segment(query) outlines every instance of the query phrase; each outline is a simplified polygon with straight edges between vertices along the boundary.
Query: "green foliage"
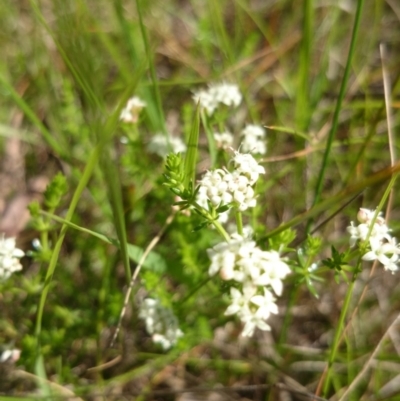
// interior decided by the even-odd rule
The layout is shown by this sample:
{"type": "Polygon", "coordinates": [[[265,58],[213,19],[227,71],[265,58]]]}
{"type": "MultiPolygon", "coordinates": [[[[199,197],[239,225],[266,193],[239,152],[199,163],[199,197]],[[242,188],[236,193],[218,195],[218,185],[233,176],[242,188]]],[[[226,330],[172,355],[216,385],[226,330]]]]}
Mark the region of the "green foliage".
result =
{"type": "MultiPolygon", "coordinates": [[[[348,399],[393,398],[396,394],[382,394],[397,373],[392,345],[384,341],[377,346],[399,306],[396,274],[390,281],[382,271],[366,284],[372,287],[365,302],[352,294],[369,244],[348,251],[346,225],[356,214],[362,197],[363,206],[384,208],[400,167],[389,157],[388,147],[398,148],[398,138],[389,139],[381,133],[387,130],[381,64],[390,66],[392,107],[399,91],[398,56],[392,52],[385,58],[378,53],[378,42],[397,43],[398,19],[384,2],[358,3],[353,11],[330,3],[302,2],[175,2],[60,0],[26,2],[5,0],[0,15],[2,58],[0,62],[0,143],[1,157],[0,176],[19,181],[11,190],[7,180],[0,193],[1,216],[14,195],[31,196],[29,228],[15,235],[26,255],[22,260],[23,269],[1,285],[0,341],[22,350],[17,369],[35,373],[42,381],[19,383],[12,391],[46,397],[52,384],[91,398],[117,397],[158,398],[147,391],[170,388],[170,375],[185,380],[184,387],[221,384],[226,385],[263,383],[263,393],[271,382],[296,380],[304,389],[321,381],[325,398],[353,391],[348,399]],[[230,234],[249,225],[255,229],[253,239],[264,250],[277,251],[292,270],[279,301],[279,314],[268,319],[272,328],[269,334],[257,333],[251,341],[238,341],[240,322],[225,314],[231,285],[208,273],[210,258],[205,250],[231,239],[230,234]],[[208,169],[229,168],[230,149],[218,149],[213,132],[232,132],[234,149],[240,149],[240,131],[251,122],[268,126],[268,153],[261,161],[266,170],[264,181],[256,185],[257,207],[235,216],[233,205],[201,206],[196,202],[201,174],[208,169]],[[184,335],[169,352],[152,343],[152,335],[137,314],[144,297],[157,298],[176,315],[184,335]],[[191,101],[192,91],[223,81],[237,83],[245,99],[235,111],[224,105],[209,116],[191,101]],[[187,145],[187,153],[169,154],[165,159],[150,152],[148,146],[155,133],[162,131],[171,149],[172,137],[181,135],[187,145]],[[115,349],[108,346],[119,319],[128,282],[141,260],[144,265],[135,282],[115,349]],[[135,125],[117,121],[128,97],[140,96],[147,104],[135,125]],[[363,364],[375,350],[374,359],[382,362],[369,367],[370,381],[352,390],[363,364]],[[326,358],[329,374],[314,371],[298,371],[298,362],[322,363],[326,358]],[[31,178],[53,177],[44,192],[31,187],[31,178]],[[232,208],[228,223],[219,223],[221,214],[232,208]],[[11,157],[17,142],[21,147],[20,161],[11,157]],[[143,390],[143,394],[128,394],[131,388],[143,390]],[[143,260],[145,248],[151,250],[143,260]]],[[[391,201],[395,220],[400,200],[394,195],[391,201]]],[[[400,117],[394,112],[390,119],[395,132],[400,117]]],[[[0,362],[0,391],[3,395],[3,366],[0,362]]],[[[272,401],[274,390],[261,396],[272,401]]]]}
{"type": "Polygon", "coordinates": [[[296,232],[290,228],[288,229],[283,231],[269,238],[268,241],[270,248],[279,251],[288,247],[296,237],[296,232]]]}
{"type": "Polygon", "coordinates": [[[165,166],[166,172],[164,175],[165,180],[166,181],[162,184],[171,189],[172,192],[183,199],[187,199],[191,197],[192,191],[185,186],[186,179],[182,155],[170,153],[167,157],[165,166]]]}
{"type": "MultiPolygon", "coordinates": [[[[166,269],[166,262],[164,258],[156,252],[153,251],[148,254],[144,262],[143,267],[144,267],[158,274],[164,273],[166,269]]],[[[141,260],[143,255],[143,249],[139,247],[132,244],[127,244],[129,258],[138,264],[141,260]]]]}
{"type": "Polygon", "coordinates": [[[47,207],[49,211],[54,211],[59,205],[63,196],[67,191],[68,187],[66,178],[62,173],[58,173],[53,179],[47,187],[44,196],[44,203],[46,207],[47,207]]]}
{"type": "Polygon", "coordinates": [[[328,258],[323,260],[322,263],[329,268],[338,272],[342,271],[342,267],[346,265],[347,265],[346,255],[343,253],[339,253],[333,245],[331,248],[332,254],[332,258],[328,258]]]}

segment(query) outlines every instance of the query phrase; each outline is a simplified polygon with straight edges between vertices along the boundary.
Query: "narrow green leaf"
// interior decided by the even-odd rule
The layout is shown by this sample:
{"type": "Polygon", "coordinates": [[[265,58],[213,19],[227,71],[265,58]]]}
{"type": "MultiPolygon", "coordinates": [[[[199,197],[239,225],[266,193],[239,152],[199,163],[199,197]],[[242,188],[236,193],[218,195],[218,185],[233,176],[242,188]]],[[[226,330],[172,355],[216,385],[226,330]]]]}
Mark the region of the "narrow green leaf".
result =
{"type": "MultiPolygon", "coordinates": [[[[117,239],[110,238],[100,233],[93,231],[81,226],[75,224],[60,217],[44,211],[41,211],[40,213],[50,218],[71,228],[76,230],[90,235],[99,239],[104,242],[115,246],[120,249],[120,243],[117,239]]],[[[159,273],[164,273],[166,269],[167,265],[165,259],[159,254],[157,252],[151,251],[148,255],[143,265],[143,267],[149,270],[159,273]]],[[[130,259],[138,264],[144,252],[144,251],[141,247],[127,243],[127,253],[130,259]]]]}
{"type": "Polygon", "coordinates": [[[208,122],[208,120],[204,113],[201,113],[201,120],[207,137],[208,143],[208,148],[211,161],[211,169],[215,168],[215,166],[217,158],[217,149],[214,134],[208,122]]]}
{"type": "MultiPolygon", "coordinates": [[[[325,150],[321,166],[315,191],[315,196],[313,204],[314,206],[320,201],[326,171],[331,152],[332,144],[336,134],[339,124],[339,117],[346,90],[351,68],[353,58],[355,51],[355,46],[361,19],[361,14],[365,0],[359,0],[357,3],[357,8],[353,28],[352,36],[345,69],[343,78],[341,84],[338,98],[336,104],[331,128],[329,133],[325,150]]],[[[311,224],[312,220],[308,221],[307,231],[311,224]]]]}
{"type": "Polygon", "coordinates": [[[129,283],[131,279],[131,272],[129,263],[129,259],[127,247],[127,239],[124,214],[122,196],[122,191],[120,181],[119,179],[120,175],[113,160],[109,151],[106,151],[102,161],[102,168],[108,190],[108,194],[113,213],[113,219],[120,245],[122,259],[124,266],[127,283],[129,283]]]}
{"type": "Polygon", "coordinates": [[[168,134],[165,123],[165,119],[162,105],[161,96],[159,88],[155,65],[152,55],[154,54],[154,52],[150,45],[147,34],[147,30],[145,25],[143,21],[142,4],[142,0],[136,0],[137,11],[139,19],[139,24],[146,53],[146,55],[149,67],[152,84],[156,101],[159,120],[160,130],[161,128],[168,139],[168,134]]]}
{"type": "Polygon", "coordinates": [[[185,161],[185,186],[187,189],[191,181],[193,184],[195,181],[196,168],[198,153],[199,128],[200,124],[200,106],[198,105],[196,110],[188,143],[187,147],[188,147],[186,156],[185,161]]]}
{"type": "Polygon", "coordinates": [[[51,148],[61,157],[68,160],[68,154],[63,150],[67,147],[64,144],[55,139],[48,129],[46,127],[31,108],[8,81],[1,73],[0,76],[0,84],[12,98],[16,104],[22,111],[25,115],[32,123],[42,134],[44,139],[51,148]]]}

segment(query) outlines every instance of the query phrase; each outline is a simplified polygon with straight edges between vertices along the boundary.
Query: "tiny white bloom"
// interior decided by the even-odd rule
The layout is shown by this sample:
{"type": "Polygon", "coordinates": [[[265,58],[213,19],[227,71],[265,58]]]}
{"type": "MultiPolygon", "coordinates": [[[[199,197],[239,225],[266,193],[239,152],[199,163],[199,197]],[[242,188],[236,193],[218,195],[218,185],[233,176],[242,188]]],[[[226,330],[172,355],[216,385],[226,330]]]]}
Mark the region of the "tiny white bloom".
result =
{"type": "Polygon", "coordinates": [[[257,311],[255,315],[263,319],[268,319],[271,313],[278,314],[278,308],[275,302],[275,299],[272,293],[265,288],[263,288],[264,294],[262,295],[259,294],[252,297],[251,300],[252,303],[258,306],[257,311]]]}
{"type": "Polygon", "coordinates": [[[368,261],[378,260],[383,265],[385,270],[390,270],[392,273],[398,270],[398,266],[400,250],[399,246],[396,242],[396,239],[389,234],[390,230],[380,212],[375,220],[376,211],[364,208],[360,208],[357,217],[360,224],[356,227],[352,221],[351,224],[347,229],[350,235],[350,245],[354,246],[358,240],[363,241],[368,239],[370,250],[363,255],[361,259],[368,261]],[[373,220],[375,223],[371,227],[373,220]]]}
{"type": "Polygon", "coordinates": [[[175,345],[179,338],[183,336],[183,332],[179,329],[178,321],[176,317],[170,309],[164,307],[158,299],[146,298],[141,303],[139,311],[139,318],[145,321],[146,330],[152,337],[153,342],[160,345],[165,351],[175,345]]]}
{"type": "Polygon", "coordinates": [[[391,238],[390,241],[383,243],[379,241],[375,240],[370,241],[371,251],[368,252],[361,258],[366,261],[377,260],[384,266],[385,270],[389,270],[394,271],[398,270],[397,263],[399,259],[400,250],[396,242],[395,238],[391,238]]]}
{"type": "Polygon", "coordinates": [[[141,111],[146,105],[146,103],[140,99],[141,98],[135,96],[129,99],[126,106],[121,112],[120,116],[120,120],[121,120],[128,123],[135,123],[138,121],[139,115],[141,111]]]}
{"type": "Polygon", "coordinates": [[[217,107],[218,106],[218,102],[214,95],[208,91],[206,90],[201,90],[193,93],[193,100],[197,106],[198,102],[199,103],[201,107],[205,109],[208,115],[212,115],[217,107]]]}
{"type": "Polygon", "coordinates": [[[266,133],[264,128],[258,125],[253,125],[251,124],[246,126],[246,128],[242,131],[242,135],[241,150],[246,153],[247,152],[251,153],[264,155],[267,151],[266,142],[266,133]]]}
{"type": "Polygon", "coordinates": [[[237,283],[241,288],[232,287],[230,291],[231,297],[231,302],[224,315],[237,315],[244,324],[242,336],[251,336],[255,329],[270,330],[269,326],[265,321],[271,313],[276,314],[278,310],[272,290],[278,295],[281,295],[283,288],[283,280],[290,272],[290,268],[283,260],[277,251],[264,251],[258,247],[255,241],[237,234],[232,234],[231,241],[222,242],[207,250],[211,262],[209,274],[214,276],[218,271],[223,280],[231,280],[237,283]]]}
{"type": "Polygon", "coordinates": [[[20,263],[19,259],[24,256],[24,252],[16,247],[16,243],[15,238],[5,238],[3,234],[0,238],[0,280],[7,280],[14,272],[22,270],[22,266],[20,263]]]}
{"type": "Polygon", "coordinates": [[[209,92],[216,98],[217,102],[222,103],[229,107],[236,107],[240,104],[242,100],[242,96],[239,89],[237,85],[233,84],[225,83],[221,83],[217,84],[210,84],[209,92]]]}
{"type": "Polygon", "coordinates": [[[236,107],[240,104],[242,100],[242,96],[237,85],[225,83],[219,83],[217,84],[210,84],[208,89],[204,91],[204,89],[194,92],[193,97],[194,102],[197,104],[199,103],[202,108],[205,109],[208,115],[212,115],[216,109],[221,103],[229,107],[236,107]]]}
{"type": "Polygon", "coordinates": [[[186,150],[186,145],[179,137],[171,136],[168,138],[163,134],[155,134],[151,139],[147,146],[148,151],[152,153],[156,154],[163,158],[164,158],[170,153],[184,153],[186,150]]]}
{"type": "Polygon", "coordinates": [[[254,185],[258,179],[260,174],[265,174],[265,170],[263,166],[259,165],[252,155],[248,154],[242,154],[236,151],[235,152],[232,161],[236,170],[249,178],[250,185],[254,185]]]}
{"type": "Polygon", "coordinates": [[[216,133],[218,132],[214,133],[214,137],[216,144],[217,147],[222,149],[226,149],[230,148],[233,144],[233,135],[229,132],[216,133]]]}

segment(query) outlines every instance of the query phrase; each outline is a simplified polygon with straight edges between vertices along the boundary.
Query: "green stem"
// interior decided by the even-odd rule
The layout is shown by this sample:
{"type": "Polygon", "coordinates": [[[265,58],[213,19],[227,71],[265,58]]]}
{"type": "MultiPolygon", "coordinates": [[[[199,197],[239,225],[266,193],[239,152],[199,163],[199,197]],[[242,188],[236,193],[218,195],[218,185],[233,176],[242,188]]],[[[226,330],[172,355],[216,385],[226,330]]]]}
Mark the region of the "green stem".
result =
{"type": "MultiPolygon", "coordinates": [[[[57,263],[62,244],[68,228],[68,224],[63,224],[61,228],[60,234],[54,248],[49,264],[42,293],[40,298],[36,320],[35,333],[37,341],[38,351],[40,348],[40,337],[42,322],[44,308],[50,285],[57,263]]],[[[71,221],[77,205],[83,191],[86,187],[94,169],[94,168],[98,162],[103,146],[102,144],[98,144],[91,154],[87,165],[84,171],[81,179],[71,201],[71,203],[65,218],[66,221],[71,221]]]]}
{"type": "Polygon", "coordinates": [[[210,169],[214,169],[216,164],[217,156],[217,150],[214,135],[211,127],[210,126],[209,120],[204,110],[201,110],[201,119],[207,138],[208,145],[208,149],[210,157],[211,162],[210,169]]]}
{"type": "Polygon", "coordinates": [[[141,31],[149,67],[151,79],[153,86],[154,94],[160,119],[161,128],[169,141],[169,135],[166,128],[164,115],[159,87],[154,62],[152,56],[153,53],[149,43],[145,26],[143,20],[142,11],[141,0],[136,0],[136,3],[139,20],[139,24],[141,31]]]}
{"type": "Polygon", "coordinates": [[[299,293],[300,286],[299,285],[295,285],[291,290],[289,296],[289,300],[281,330],[281,333],[277,344],[278,348],[278,350],[280,346],[286,342],[287,335],[290,323],[291,323],[293,315],[292,310],[297,301],[299,293]]]}
{"type": "MultiPolygon", "coordinates": [[[[339,122],[339,116],[344,98],[348,80],[350,73],[351,65],[355,49],[355,45],[361,19],[361,14],[364,2],[364,0],[358,0],[356,13],[349,51],[343,78],[342,80],[338,98],[335,109],[331,128],[328,137],[320,171],[315,191],[315,195],[313,205],[314,206],[318,203],[321,197],[322,189],[326,171],[334,137],[338,128],[339,122]]],[[[308,232],[312,223],[312,218],[308,222],[306,230],[308,232]]]]}
{"type": "Polygon", "coordinates": [[[238,210],[236,210],[235,213],[237,229],[237,233],[240,235],[243,235],[243,226],[242,215],[240,211],[238,210]]]}
{"type": "Polygon", "coordinates": [[[226,241],[228,242],[230,241],[230,237],[229,235],[218,221],[214,220],[213,219],[212,223],[217,230],[226,241]]]}
{"type": "MultiPolygon", "coordinates": [[[[328,368],[326,374],[323,390],[323,396],[326,397],[329,390],[331,379],[332,371],[332,367],[337,354],[337,350],[341,337],[342,332],[344,327],[344,323],[349,307],[355,284],[358,273],[354,273],[352,281],[347,291],[346,296],[343,307],[342,307],[340,316],[339,321],[337,326],[333,343],[331,347],[330,353],[328,361],[328,368]]],[[[361,257],[359,261],[361,263],[361,257]]]]}
{"type": "Polygon", "coordinates": [[[296,127],[301,131],[307,131],[310,117],[310,81],[311,47],[313,40],[313,30],[314,8],[313,0],[304,0],[304,5],[303,10],[304,14],[303,27],[303,35],[301,47],[300,62],[298,77],[298,87],[296,99],[296,115],[295,113],[296,127]]]}

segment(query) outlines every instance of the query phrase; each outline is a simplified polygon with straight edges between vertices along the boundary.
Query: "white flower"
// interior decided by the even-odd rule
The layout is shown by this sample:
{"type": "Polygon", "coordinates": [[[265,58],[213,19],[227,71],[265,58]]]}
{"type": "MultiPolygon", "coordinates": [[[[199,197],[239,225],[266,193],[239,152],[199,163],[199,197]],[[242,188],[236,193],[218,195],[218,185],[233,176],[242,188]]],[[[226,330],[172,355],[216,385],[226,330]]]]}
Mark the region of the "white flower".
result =
{"type": "Polygon", "coordinates": [[[201,107],[205,109],[208,115],[212,115],[217,107],[221,103],[229,107],[237,107],[241,103],[242,97],[238,87],[234,84],[222,83],[217,84],[211,84],[207,90],[204,89],[194,92],[193,99],[196,104],[199,103],[201,107]]]}
{"type": "Polygon", "coordinates": [[[242,273],[239,275],[235,275],[234,270],[236,262],[236,256],[241,248],[242,242],[242,237],[238,235],[232,235],[232,239],[228,242],[222,242],[213,247],[207,250],[208,255],[211,260],[211,264],[209,270],[209,275],[212,276],[221,271],[221,275],[224,280],[229,280],[235,277],[237,281],[241,281],[243,277],[242,273]]]}
{"type": "Polygon", "coordinates": [[[170,136],[169,139],[165,135],[161,134],[156,134],[152,138],[147,146],[148,151],[156,154],[164,158],[170,153],[184,153],[186,150],[186,146],[182,140],[178,137],[170,136]]]}
{"type": "Polygon", "coordinates": [[[262,126],[251,124],[249,124],[243,129],[242,134],[244,136],[249,136],[257,138],[265,138],[266,134],[265,130],[262,126]]]}
{"type": "Polygon", "coordinates": [[[259,165],[252,155],[248,154],[242,154],[236,151],[235,151],[234,155],[231,161],[233,162],[236,171],[248,177],[250,185],[254,185],[258,179],[260,174],[265,174],[265,170],[263,166],[259,165]]]}
{"type": "Polygon", "coordinates": [[[390,231],[383,217],[379,215],[376,219],[374,224],[371,230],[371,225],[375,212],[364,208],[361,208],[358,213],[357,217],[360,222],[359,226],[355,226],[353,222],[347,228],[347,230],[350,234],[350,245],[354,246],[358,240],[362,241],[366,241],[369,233],[369,241],[381,241],[388,240],[391,238],[389,233],[390,231]]]}
{"type": "Polygon", "coordinates": [[[389,242],[382,242],[375,239],[370,242],[371,250],[364,255],[363,255],[362,259],[367,261],[376,260],[376,259],[383,265],[385,270],[390,270],[393,272],[398,270],[397,263],[399,259],[400,250],[397,244],[395,238],[390,238],[389,242]]]}
{"type": "Polygon", "coordinates": [[[233,135],[229,132],[223,132],[221,133],[214,133],[214,136],[217,148],[226,149],[230,148],[233,144],[233,135]]]}
{"type": "Polygon", "coordinates": [[[267,285],[271,286],[274,291],[277,295],[281,295],[283,290],[283,285],[282,281],[291,271],[288,265],[283,261],[278,252],[274,251],[264,251],[258,250],[257,254],[258,260],[259,270],[259,274],[257,277],[254,273],[252,277],[255,284],[264,286],[267,285]]]}
{"type": "Polygon", "coordinates": [[[275,302],[275,299],[272,293],[268,289],[264,288],[264,295],[256,295],[251,298],[252,303],[258,306],[258,308],[256,312],[256,316],[260,317],[262,319],[268,319],[271,313],[278,314],[278,308],[275,302]]]}
{"type": "Polygon", "coordinates": [[[385,270],[389,270],[393,272],[398,270],[398,265],[400,250],[399,246],[396,242],[396,239],[389,234],[390,230],[386,224],[385,220],[381,214],[377,216],[372,227],[371,226],[376,212],[365,208],[360,208],[357,218],[360,223],[357,227],[353,222],[346,228],[350,235],[350,245],[353,246],[359,241],[365,241],[368,239],[370,250],[363,255],[361,259],[368,261],[377,260],[383,265],[385,270]]]}
{"type": "Polygon", "coordinates": [[[178,320],[171,310],[162,306],[158,299],[147,298],[140,304],[139,316],[145,323],[147,332],[151,335],[154,343],[159,344],[165,351],[175,345],[179,338],[183,336],[183,332],[179,329],[178,320]]]}
{"type": "Polygon", "coordinates": [[[278,310],[272,290],[278,295],[282,295],[283,285],[282,281],[290,272],[290,268],[282,259],[277,251],[264,251],[258,247],[255,241],[237,234],[232,234],[231,241],[222,242],[207,250],[211,263],[208,275],[213,276],[219,272],[220,277],[226,281],[233,280],[239,288],[232,287],[230,291],[231,295],[231,302],[224,315],[237,315],[244,324],[242,336],[251,336],[256,328],[263,330],[270,330],[269,326],[265,321],[271,313],[276,314],[278,310]]]}
{"type": "Polygon", "coordinates": [[[217,169],[213,171],[209,171],[205,174],[199,184],[205,189],[201,189],[206,195],[213,205],[217,207],[221,205],[229,204],[233,198],[232,194],[228,191],[228,181],[227,174],[229,178],[229,173],[221,169],[217,169]]]}
{"type": "Polygon", "coordinates": [[[241,334],[244,337],[251,337],[254,333],[255,328],[258,328],[263,331],[270,331],[271,327],[261,318],[255,314],[249,313],[244,315],[243,315],[241,320],[245,324],[243,330],[241,334]]]}
{"type": "Polygon", "coordinates": [[[196,105],[199,103],[201,107],[205,109],[208,115],[212,115],[217,107],[218,106],[218,102],[214,95],[207,90],[201,90],[193,93],[193,99],[196,105]]]}
{"type": "MultiPolygon", "coordinates": [[[[209,199],[207,195],[208,191],[207,187],[202,185],[199,189],[197,193],[196,200],[197,203],[204,208],[204,209],[209,210],[208,202],[207,202],[209,199]]],[[[223,224],[227,222],[229,218],[229,213],[230,209],[222,213],[219,213],[218,220],[219,222],[223,224]]]]}
{"type": "Polygon", "coordinates": [[[128,123],[136,123],[138,120],[140,112],[146,105],[146,103],[136,96],[129,99],[126,106],[121,112],[120,116],[120,120],[121,120],[128,123]]]}
{"type": "Polygon", "coordinates": [[[243,139],[241,143],[241,149],[243,152],[247,152],[251,153],[264,155],[267,151],[266,142],[266,135],[265,130],[263,127],[256,125],[247,125],[245,129],[242,131],[242,135],[243,139]]]}
{"type": "Polygon", "coordinates": [[[277,305],[274,303],[274,299],[272,295],[268,290],[264,289],[264,295],[257,294],[257,288],[250,285],[245,285],[243,288],[243,292],[235,288],[231,288],[231,298],[232,302],[225,312],[225,315],[237,315],[244,324],[244,327],[241,335],[245,337],[253,335],[255,329],[258,328],[263,331],[270,330],[270,326],[264,321],[269,317],[271,313],[278,313],[277,305]]]}
{"type": "MultiPolygon", "coordinates": [[[[360,208],[358,214],[357,213],[357,218],[360,223],[367,223],[367,224],[371,223],[375,215],[375,211],[364,208],[360,208]]],[[[382,215],[382,212],[380,212],[377,217],[376,219],[376,223],[380,225],[385,224],[385,221],[382,215]]]]}
{"type": "Polygon", "coordinates": [[[21,250],[15,247],[16,243],[14,238],[9,238],[5,239],[4,235],[0,237],[0,280],[6,280],[10,277],[12,273],[22,270],[22,266],[20,263],[19,258],[24,257],[24,252],[21,250]]]}
{"type": "Polygon", "coordinates": [[[242,96],[237,85],[233,84],[225,83],[221,83],[217,84],[210,84],[209,92],[214,96],[218,103],[222,103],[229,107],[236,107],[240,104],[242,100],[242,96]]]}
{"type": "Polygon", "coordinates": [[[248,238],[244,238],[237,234],[233,234],[231,240],[227,242],[222,242],[207,251],[211,261],[211,265],[208,274],[213,275],[220,271],[221,278],[225,280],[234,280],[238,282],[250,282],[257,286],[263,286],[270,285],[277,295],[281,295],[283,286],[282,281],[291,271],[288,265],[283,261],[278,252],[274,251],[264,251],[257,247],[256,243],[248,238]]]}
{"type": "Polygon", "coordinates": [[[232,203],[240,212],[256,206],[256,195],[252,186],[255,184],[261,174],[265,173],[264,167],[260,166],[250,154],[242,154],[236,151],[231,161],[234,165],[235,169],[232,173],[225,169],[217,169],[206,173],[200,182],[200,188],[199,193],[203,203],[206,203],[208,199],[215,207],[232,203]]]}
{"type": "Polygon", "coordinates": [[[250,313],[249,304],[251,300],[256,294],[257,288],[252,286],[245,286],[242,292],[237,289],[233,287],[230,289],[231,299],[231,303],[225,312],[225,315],[230,315],[237,314],[240,316],[250,313]]]}

